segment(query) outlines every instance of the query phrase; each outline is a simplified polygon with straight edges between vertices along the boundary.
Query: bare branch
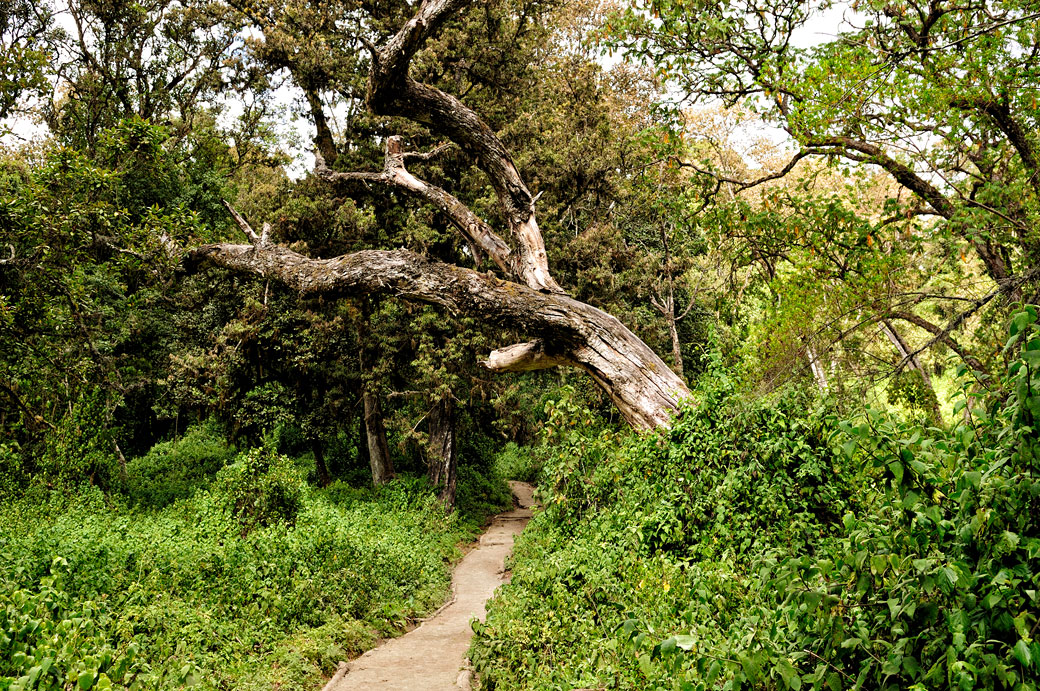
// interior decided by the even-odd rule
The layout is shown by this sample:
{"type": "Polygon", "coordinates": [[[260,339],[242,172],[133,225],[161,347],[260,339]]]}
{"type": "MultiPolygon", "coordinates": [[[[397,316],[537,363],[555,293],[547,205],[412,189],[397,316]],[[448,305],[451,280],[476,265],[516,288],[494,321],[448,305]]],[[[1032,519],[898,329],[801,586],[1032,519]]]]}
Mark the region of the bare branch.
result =
{"type": "Polygon", "coordinates": [[[550,273],[543,239],[534,214],[534,198],[521,177],[507,149],[487,123],[457,98],[436,88],[412,80],[407,74],[411,58],[446,17],[467,5],[470,0],[424,0],[418,11],[393,38],[379,50],[370,73],[366,100],[370,111],[379,115],[404,116],[450,138],[476,160],[478,166],[487,174],[502,207],[504,216],[520,248],[516,262],[519,275],[529,287],[548,292],[563,292],[550,273]]]}
{"type": "Polygon", "coordinates": [[[979,372],[986,372],[986,369],[979,360],[967,352],[954,340],[950,334],[940,327],[915,314],[908,312],[895,311],[888,314],[892,318],[908,322],[934,335],[945,345],[960,357],[963,362],[979,372]]]}
{"type": "Polygon", "coordinates": [[[701,174],[708,176],[719,182],[735,185],[740,192],[763,184],[767,182],[783,178],[792,171],[799,161],[809,156],[818,155],[825,152],[810,148],[797,152],[780,171],[762,176],[750,181],[744,181],[718,174],[709,170],[705,170],[694,164],[673,157],[680,167],[690,168],[701,174]]]}
{"type": "Polygon", "coordinates": [[[519,276],[519,272],[510,247],[496,234],[492,228],[455,197],[439,187],[427,183],[415,177],[405,167],[401,138],[395,136],[387,139],[383,171],[378,173],[370,172],[335,172],[328,169],[321,158],[317,157],[316,175],[330,181],[358,181],[375,182],[397,187],[434,205],[443,211],[468,242],[485,251],[507,277],[519,276]]]}
{"type": "MultiPolygon", "coordinates": [[[[237,224],[253,245],[261,246],[263,238],[257,235],[251,226],[226,200],[222,200],[223,204],[237,224]]],[[[266,237],[266,229],[265,234],[266,237]]]]}
{"type": "Polygon", "coordinates": [[[967,319],[996,297],[1014,292],[1024,284],[1040,276],[1040,265],[1015,278],[1003,281],[996,290],[983,297],[973,301],[972,306],[957,315],[948,322],[946,326],[925,344],[901,360],[897,367],[897,372],[902,370],[911,359],[938,342],[943,341],[967,319]]]}
{"type": "Polygon", "coordinates": [[[401,157],[405,162],[412,161],[427,162],[435,159],[449,151],[454,147],[453,143],[449,142],[440,145],[427,152],[404,152],[401,157]]]}
{"type": "Polygon", "coordinates": [[[496,350],[490,353],[486,361],[482,363],[487,369],[497,373],[508,372],[524,372],[545,369],[563,365],[578,366],[574,361],[562,355],[550,354],[546,351],[545,341],[540,340],[517,344],[496,350]]]}
{"type": "Polygon", "coordinates": [[[853,151],[863,155],[854,159],[880,166],[890,174],[901,184],[912,191],[928,203],[940,215],[948,219],[954,215],[954,206],[941,191],[907,166],[887,155],[881,147],[874,144],[849,137],[811,137],[808,145],[817,149],[824,148],[836,148],[848,152],[853,151]]]}

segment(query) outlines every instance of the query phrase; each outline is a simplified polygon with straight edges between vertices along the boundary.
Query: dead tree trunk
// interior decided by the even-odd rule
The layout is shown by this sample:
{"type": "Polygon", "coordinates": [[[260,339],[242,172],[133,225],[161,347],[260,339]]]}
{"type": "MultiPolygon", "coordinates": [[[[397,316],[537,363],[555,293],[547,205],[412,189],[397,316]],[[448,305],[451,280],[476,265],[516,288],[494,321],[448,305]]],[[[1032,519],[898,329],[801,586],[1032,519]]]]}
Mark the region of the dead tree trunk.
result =
{"type": "Polygon", "coordinates": [[[429,415],[429,443],[428,476],[433,487],[442,487],[439,497],[446,508],[450,509],[454,506],[457,483],[456,411],[453,398],[449,395],[435,403],[429,415]]]}
{"type": "Polygon", "coordinates": [[[813,346],[808,344],[806,347],[806,353],[814,379],[821,393],[826,393],[828,389],[828,383],[826,371],[821,363],[813,346]]]}
{"type": "Polygon", "coordinates": [[[611,398],[629,424],[640,430],[668,426],[681,400],[690,394],[683,381],[644,343],[613,316],[565,295],[550,273],[544,244],[535,215],[536,198],[527,188],[503,143],[481,118],[454,96],[411,79],[408,72],[411,59],[448,16],[467,6],[471,0],[424,0],[414,16],[379,49],[373,46],[367,100],[373,114],[405,116],[452,140],[474,159],[494,187],[513,245],[500,238],[491,226],[445,190],[420,180],[405,167],[409,161],[423,160],[429,155],[404,152],[400,138],[388,137],[383,171],[342,173],[329,170],[319,156],[317,174],[335,184],[357,181],[392,186],[441,209],[467,242],[488,255],[506,280],[449,264],[434,262],[407,250],[363,251],[330,259],[312,259],[270,242],[265,231],[258,236],[240,215],[230,211],[249,239],[250,245],[214,244],[196,248],[185,260],[188,268],[204,263],[276,279],[304,294],[357,296],[389,295],[441,305],[450,311],[526,334],[535,340],[493,352],[484,364],[495,372],[515,372],[565,365],[585,370],[611,398]]]}

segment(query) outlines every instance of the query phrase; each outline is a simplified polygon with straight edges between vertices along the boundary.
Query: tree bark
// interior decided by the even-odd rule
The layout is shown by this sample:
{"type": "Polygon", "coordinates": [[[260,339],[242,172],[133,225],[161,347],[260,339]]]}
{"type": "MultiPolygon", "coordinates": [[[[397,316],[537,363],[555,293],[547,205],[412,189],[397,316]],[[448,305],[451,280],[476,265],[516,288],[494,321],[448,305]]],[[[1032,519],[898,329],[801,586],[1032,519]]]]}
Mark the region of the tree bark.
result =
{"type": "Polygon", "coordinates": [[[331,479],[325,459],[325,445],[320,439],[313,439],[311,442],[311,447],[314,457],[319,486],[326,487],[330,484],[331,479]]]}
{"type": "Polygon", "coordinates": [[[367,304],[363,303],[362,314],[356,321],[357,330],[359,334],[359,362],[362,372],[362,395],[364,427],[367,444],[367,454],[372,476],[373,484],[377,486],[384,484],[395,477],[395,473],[386,436],[378,384],[373,373],[375,359],[372,354],[368,324],[370,316],[367,304]]]}
{"type": "MultiPolygon", "coordinates": [[[[317,89],[305,86],[304,91],[316,130],[314,141],[316,148],[328,165],[333,165],[339,156],[331,128],[329,126],[317,89]]],[[[303,81],[298,78],[298,82],[303,81]]]]}
{"type": "Polygon", "coordinates": [[[449,395],[436,403],[429,416],[429,445],[428,474],[431,484],[435,487],[441,487],[439,498],[448,510],[454,507],[457,484],[456,414],[454,400],[449,395]]]}
{"type": "Polygon", "coordinates": [[[366,384],[366,389],[363,395],[364,417],[369,461],[372,474],[373,484],[377,486],[384,484],[395,477],[395,473],[386,437],[379,397],[366,384]]]}
{"type": "MultiPolygon", "coordinates": [[[[407,250],[366,250],[330,259],[311,259],[282,246],[258,242],[254,245],[214,244],[197,247],[185,257],[185,267],[190,271],[205,263],[278,280],[305,295],[347,296],[388,295],[440,305],[454,313],[479,318],[490,324],[528,333],[542,339],[549,357],[546,363],[565,364],[584,370],[605,390],[630,426],[643,430],[668,426],[681,400],[690,394],[684,383],[655,353],[616,318],[596,308],[564,295],[543,292],[469,269],[432,261],[407,250]]],[[[491,371],[518,371],[519,362],[503,368],[488,364],[491,371]]],[[[527,369],[539,369],[538,364],[523,361],[527,369]]]]}
{"type": "Polygon", "coordinates": [[[815,350],[810,344],[806,348],[806,355],[808,359],[813,376],[818,388],[822,393],[826,393],[828,389],[828,382],[826,372],[819,360],[815,350]]]}

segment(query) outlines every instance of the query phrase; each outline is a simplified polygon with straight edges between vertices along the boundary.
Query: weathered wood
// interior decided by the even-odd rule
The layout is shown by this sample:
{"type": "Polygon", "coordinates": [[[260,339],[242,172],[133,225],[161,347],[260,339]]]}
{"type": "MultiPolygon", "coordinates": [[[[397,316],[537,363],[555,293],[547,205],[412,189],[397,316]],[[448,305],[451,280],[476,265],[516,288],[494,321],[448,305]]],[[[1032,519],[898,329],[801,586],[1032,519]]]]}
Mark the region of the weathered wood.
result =
{"type": "Polygon", "coordinates": [[[438,89],[411,79],[408,75],[409,63],[414,55],[447,17],[470,4],[471,0],[425,0],[416,13],[394,37],[374,53],[366,100],[370,111],[376,114],[402,116],[421,123],[451,139],[476,160],[479,167],[487,174],[501,205],[504,217],[519,247],[518,268],[523,281],[530,287],[549,292],[563,292],[550,273],[544,243],[535,215],[535,199],[521,177],[507,149],[487,123],[457,98],[438,89]]]}
{"type": "Polygon", "coordinates": [[[457,463],[456,414],[454,400],[450,395],[435,403],[429,415],[429,442],[428,475],[432,486],[441,488],[439,497],[446,508],[451,509],[454,505],[457,486],[457,463]]]}
{"type": "Polygon", "coordinates": [[[538,340],[531,342],[516,344],[493,351],[482,364],[488,369],[496,373],[533,371],[565,365],[575,365],[572,360],[561,354],[552,354],[548,352],[544,341],[538,340]]]}
{"type": "Polygon", "coordinates": [[[468,242],[484,251],[507,277],[519,277],[522,273],[522,269],[508,244],[486,223],[455,197],[441,188],[422,181],[410,173],[404,166],[406,153],[402,150],[400,137],[392,136],[387,140],[383,172],[378,173],[362,172],[336,172],[328,169],[321,157],[317,158],[318,163],[315,172],[318,176],[333,182],[346,182],[355,181],[374,182],[396,187],[440,208],[468,242]]]}

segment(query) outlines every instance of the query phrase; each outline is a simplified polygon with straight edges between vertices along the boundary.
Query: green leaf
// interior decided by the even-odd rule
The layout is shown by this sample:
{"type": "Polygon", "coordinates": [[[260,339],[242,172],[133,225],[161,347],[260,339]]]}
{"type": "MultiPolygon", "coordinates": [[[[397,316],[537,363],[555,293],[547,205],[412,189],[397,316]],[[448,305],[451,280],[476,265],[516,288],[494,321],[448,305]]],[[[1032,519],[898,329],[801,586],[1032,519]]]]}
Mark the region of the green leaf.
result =
{"type": "Polygon", "coordinates": [[[705,681],[708,686],[711,686],[718,677],[721,671],[721,665],[718,660],[714,660],[709,668],[705,681]]]}
{"type": "Polygon", "coordinates": [[[645,676],[649,678],[651,676],[652,670],[651,657],[647,654],[642,654],[638,659],[639,668],[645,676]]]}
{"type": "Polygon", "coordinates": [[[781,658],[776,666],[786,687],[795,691],[799,691],[801,687],[801,679],[797,671],[790,660],[786,658],[781,658]]]}
{"type": "Polygon", "coordinates": [[[1028,643],[1023,639],[1019,639],[1012,651],[1013,655],[1023,666],[1029,668],[1032,664],[1032,658],[1030,649],[1028,643]]]}
{"type": "Polygon", "coordinates": [[[695,646],[697,639],[691,635],[675,635],[673,639],[677,647],[685,651],[690,651],[695,646]]]}

